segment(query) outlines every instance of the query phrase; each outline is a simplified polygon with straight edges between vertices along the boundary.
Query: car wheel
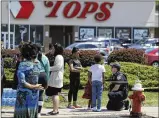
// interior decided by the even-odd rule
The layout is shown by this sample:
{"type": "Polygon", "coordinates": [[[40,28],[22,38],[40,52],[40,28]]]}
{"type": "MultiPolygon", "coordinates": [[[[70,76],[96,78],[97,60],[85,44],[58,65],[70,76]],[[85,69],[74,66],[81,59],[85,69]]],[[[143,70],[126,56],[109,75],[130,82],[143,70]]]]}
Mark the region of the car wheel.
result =
{"type": "Polygon", "coordinates": [[[154,67],[159,67],[159,62],[153,62],[152,65],[154,67]]]}

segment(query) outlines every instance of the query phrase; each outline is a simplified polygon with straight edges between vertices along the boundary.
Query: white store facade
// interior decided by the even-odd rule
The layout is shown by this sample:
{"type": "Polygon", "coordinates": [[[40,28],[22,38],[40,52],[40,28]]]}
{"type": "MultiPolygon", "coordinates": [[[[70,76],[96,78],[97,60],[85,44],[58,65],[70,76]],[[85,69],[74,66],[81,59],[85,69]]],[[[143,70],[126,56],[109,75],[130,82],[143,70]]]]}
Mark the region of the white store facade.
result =
{"type": "Polygon", "coordinates": [[[158,25],[158,20],[155,15],[155,0],[136,0],[132,1],[126,0],[98,0],[100,1],[92,0],[91,1],[85,0],[76,1],[78,0],[49,1],[51,0],[43,1],[34,1],[36,0],[28,1],[23,1],[11,0],[10,7],[10,36],[10,41],[8,41],[8,18],[9,20],[8,4],[7,0],[2,2],[2,25],[2,40],[6,46],[4,47],[8,48],[8,42],[10,42],[10,47],[15,48],[22,41],[31,41],[36,43],[39,42],[47,48],[49,43],[61,43],[65,47],[72,43],[76,40],[81,40],[85,38],[95,37],[99,36],[103,36],[111,38],[128,38],[137,40],[148,36],[152,37],[156,37],[155,28],[157,29],[158,25]]]}

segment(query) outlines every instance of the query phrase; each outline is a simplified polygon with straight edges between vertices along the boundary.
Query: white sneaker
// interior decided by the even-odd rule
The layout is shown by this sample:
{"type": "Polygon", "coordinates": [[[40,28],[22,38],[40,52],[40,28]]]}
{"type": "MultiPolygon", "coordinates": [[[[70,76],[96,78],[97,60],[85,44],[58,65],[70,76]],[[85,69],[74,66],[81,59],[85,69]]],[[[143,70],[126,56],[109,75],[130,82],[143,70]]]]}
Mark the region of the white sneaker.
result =
{"type": "Polygon", "coordinates": [[[94,112],[98,111],[97,110],[96,107],[93,107],[92,110],[94,112]]]}
{"type": "Polygon", "coordinates": [[[101,109],[98,109],[95,111],[100,112],[101,112],[101,109]]]}

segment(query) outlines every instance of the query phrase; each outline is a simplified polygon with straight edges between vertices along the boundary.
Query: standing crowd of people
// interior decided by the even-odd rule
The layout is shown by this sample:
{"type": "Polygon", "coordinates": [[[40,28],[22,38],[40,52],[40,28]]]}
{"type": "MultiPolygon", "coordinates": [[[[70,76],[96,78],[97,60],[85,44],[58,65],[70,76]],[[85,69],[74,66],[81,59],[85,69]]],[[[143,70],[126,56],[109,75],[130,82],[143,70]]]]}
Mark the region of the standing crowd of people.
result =
{"type": "MultiPolygon", "coordinates": [[[[41,111],[43,104],[43,97],[44,91],[47,96],[53,97],[52,98],[53,107],[52,111],[48,112],[47,115],[55,115],[59,114],[59,93],[61,92],[63,85],[64,66],[65,64],[63,54],[64,50],[61,44],[49,45],[50,53],[54,54],[50,61],[42,52],[41,47],[39,44],[25,43],[19,47],[20,52],[19,59],[16,63],[16,70],[14,76],[14,86],[13,88],[17,90],[17,96],[14,113],[14,118],[36,118],[41,115],[41,111]]],[[[101,105],[102,95],[105,79],[105,73],[106,71],[104,65],[102,65],[102,55],[95,55],[94,60],[96,64],[92,65],[88,71],[88,81],[86,85],[84,93],[83,98],[88,99],[88,109],[92,109],[92,111],[99,112],[101,111],[101,105]]],[[[109,89],[108,96],[109,100],[107,106],[107,110],[117,110],[128,109],[129,104],[126,99],[128,95],[128,85],[126,75],[120,72],[120,65],[116,63],[111,65],[112,69],[112,76],[110,80],[111,83],[109,89]]],[[[68,94],[68,104],[67,108],[72,109],[81,108],[81,106],[77,103],[79,86],[80,86],[80,73],[82,69],[82,65],[79,59],[80,50],[74,47],[72,50],[72,55],[68,63],[70,69],[70,73],[69,77],[70,81],[70,86],[68,94]]],[[[1,73],[4,73],[2,67],[1,69],[1,73]]],[[[4,74],[2,74],[1,78],[4,78],[4,74]]]]}

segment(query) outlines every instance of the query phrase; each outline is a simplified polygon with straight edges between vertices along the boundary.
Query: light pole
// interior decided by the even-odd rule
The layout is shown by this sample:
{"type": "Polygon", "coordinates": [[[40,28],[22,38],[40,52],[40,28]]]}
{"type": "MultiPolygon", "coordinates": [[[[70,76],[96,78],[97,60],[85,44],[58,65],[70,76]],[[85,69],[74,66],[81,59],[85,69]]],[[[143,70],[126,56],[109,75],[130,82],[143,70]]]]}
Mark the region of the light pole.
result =
{"type": "Polygon", "coordinates": [[[8,49],[10,49],[10,0],[8,2],[8,49]]]}

